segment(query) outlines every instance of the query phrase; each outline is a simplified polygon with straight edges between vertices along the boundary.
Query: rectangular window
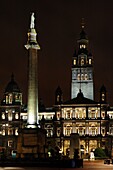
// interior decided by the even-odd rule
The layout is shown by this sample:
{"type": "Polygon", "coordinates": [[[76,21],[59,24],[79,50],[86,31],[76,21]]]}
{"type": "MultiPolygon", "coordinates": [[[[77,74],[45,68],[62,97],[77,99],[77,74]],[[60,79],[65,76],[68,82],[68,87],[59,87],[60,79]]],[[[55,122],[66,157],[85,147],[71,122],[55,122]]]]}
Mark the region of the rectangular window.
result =
{"type": "Polygon", "coordinates": [[[12,94],[9,94],[9,104],[12,104],[12,94]]]}
{"type": "Polygon", "coordinates": [[[79,131],[79,135],[83,135],[83,130],[80,126],[79,131]]]}
{"type": "Polygon", "coordinates": [[[9,98],[8,100],[8,96],[6,96],[6,104],[8,104],[9,98]]]}
{"type": "Polygon", "coordinates": [[[70,119],[70,111],[67,111],[67,119],[70,119]]]}
{"type": "Polygon", "coordinates": [[[71,130],[70,128],[67,128],[67,134],[66,132],[67,136],[70,136],[71,130]]]}
{"type": "Polygon", "coordinates": [[[11,121],[12,121],[12,112],[13,111],[9,110],[8,115],[8,120],[11,121]]]}

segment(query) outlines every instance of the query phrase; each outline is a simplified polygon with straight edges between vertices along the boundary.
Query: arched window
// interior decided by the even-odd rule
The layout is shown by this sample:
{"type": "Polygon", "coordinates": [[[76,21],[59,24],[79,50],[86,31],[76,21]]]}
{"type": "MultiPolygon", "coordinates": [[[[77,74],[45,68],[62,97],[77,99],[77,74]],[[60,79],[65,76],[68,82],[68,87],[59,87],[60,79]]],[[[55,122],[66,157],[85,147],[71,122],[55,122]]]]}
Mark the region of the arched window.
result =
{"type": "Polygon", "coordinates": [[[2,119],[5,119],[5,113],[2,113],[2,119]]]}
{"type": "Polygon", "coordinates": [[[57,95],[57,102],[59,102],[60,97],[61,96],[57,95]]]}
{"type": "Polygon", "coordinates": [[[84,58],[81,58],[81,65],[84,65],[84,58]]]}
{"type": "Polygon", "coordinates": [[[6,104],[10,103],[9,102],[9,98],[7,94],[6,96],[6,104]]]}
{"type": "Polygon", "coordinates": [[[81,80],[84,80],[84,74],[81,75],[81,80]]]}
{"type": "Polygon", "coordinates": [[[9,104],[12,104],[12,94],[9,94],[9,104]]]}
{"type": "Polygon", "coordinates": [[[85,74],[85,80],[88,80],[88,76],[89,75],[85,74]]]}
{"type": "Polygon", "coordinates": [[[90,60],[89,58],[89,64],[93,63],[92,62],[91,58],[90,60]]]}
{"type": "Polygon", "coordinates": [[[76,65],[76,59],[73,60],[73,65],[76,65]]]}
{"type": "Polygon", "coordinates": [[[80,79],[80,75],[79,73],[77,78],[78,78],[79,81],[80,79]]]}
{"type": "Polygon", "coordinates": [[[15,119],[19,119],[19,116],[17,112],[15,115],[15,119]]]}
{"type": "Polygon", "coordinates": [[[15,131],[15,135],[18,136],[18,128],[16,128],[15,131]]]}

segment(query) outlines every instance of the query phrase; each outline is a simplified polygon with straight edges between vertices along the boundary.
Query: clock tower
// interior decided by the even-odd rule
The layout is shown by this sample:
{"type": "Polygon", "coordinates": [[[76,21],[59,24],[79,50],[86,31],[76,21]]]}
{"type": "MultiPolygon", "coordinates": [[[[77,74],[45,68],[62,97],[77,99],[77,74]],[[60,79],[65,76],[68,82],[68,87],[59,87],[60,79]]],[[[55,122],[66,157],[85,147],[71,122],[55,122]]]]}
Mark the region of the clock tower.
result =
{"type": "Polygon", "coordinates": [[[94,90],[93,73],[93,58],[91,54],[91,53],[88,52],[88,45],[89,41],[86,34],[84,30],[84,24],[82,24],[82,29],[80,35],[80,37],[77,42],[78,44],[78,51],[74,53],[72,60],[72,73],[71,90],[71,98],[76,98],[79,91],[80,89],[84,95],[84,97],[94,100],[94,90]]]}

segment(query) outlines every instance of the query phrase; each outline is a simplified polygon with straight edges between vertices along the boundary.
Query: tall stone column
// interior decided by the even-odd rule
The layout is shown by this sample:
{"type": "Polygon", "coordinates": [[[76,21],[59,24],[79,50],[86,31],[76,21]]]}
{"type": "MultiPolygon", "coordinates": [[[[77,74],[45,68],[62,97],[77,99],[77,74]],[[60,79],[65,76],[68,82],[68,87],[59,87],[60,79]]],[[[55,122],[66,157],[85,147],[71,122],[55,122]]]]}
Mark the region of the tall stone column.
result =
{"type": "Polygon", "coordinates": [[[26,46],[25,44],[25,46],[28,51],[28,112],[27,127],[35,128],[37,126],[38,122],[38,51],[40,48],[40,46],[38,45],[36,37],[37,35],[36,31],[34,27],[35,24],[34,23],[35,18],[34,17],[34,13],[31,14],[31,19],[30,28],[28,34],[28,41],[26,46]]]}
{"type": "Polygon", "coordinates": [[[25,44],[25,46],[28,51],[28,112],[27,127],[21,128],[19,130],[18,140],[17,145],[17,149],[18,157],[25,158],[29,159],[30,157],[30,160],[36,158],[40,158],[40,156],[44,158],[45,157],[45,153],[46,135],[46,130],[38,127],[39,122],[38,121],[38,69],[37,71],[38,63],[38,51],[40,48],[37,42],[36,37],[37,34],[35,29],[34,26],[34,13],[32,13],[31,17],[31,21],[30,28],[28,34],[28,41],[26,46],[25,44]]]}

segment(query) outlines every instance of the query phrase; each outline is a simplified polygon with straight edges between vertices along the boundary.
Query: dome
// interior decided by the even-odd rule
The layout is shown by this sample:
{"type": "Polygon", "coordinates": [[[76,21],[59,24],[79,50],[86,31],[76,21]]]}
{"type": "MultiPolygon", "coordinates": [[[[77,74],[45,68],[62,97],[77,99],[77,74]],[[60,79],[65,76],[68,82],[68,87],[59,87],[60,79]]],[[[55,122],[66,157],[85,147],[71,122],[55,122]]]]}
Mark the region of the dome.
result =
{"type": "Polygon", "coordinates": [[[11,80],[8,84],[5,89],[5,93],[8,92],[20,92],[20,90],[17,84],[14,80],[14,75],[12,73],[11,80]]]}

